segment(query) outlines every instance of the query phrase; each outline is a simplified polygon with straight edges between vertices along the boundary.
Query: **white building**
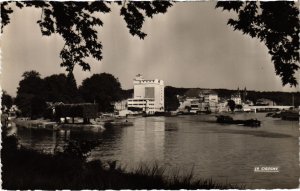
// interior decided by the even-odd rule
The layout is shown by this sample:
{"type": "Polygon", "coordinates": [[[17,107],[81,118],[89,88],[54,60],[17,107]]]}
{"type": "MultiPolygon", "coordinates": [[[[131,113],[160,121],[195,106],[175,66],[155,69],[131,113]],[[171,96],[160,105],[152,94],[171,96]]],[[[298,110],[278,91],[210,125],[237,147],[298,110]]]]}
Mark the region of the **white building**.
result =
{"type": "Polygon", "coordinates": [[[188,90],[182,98],[180,102],[180,106],[179,106],[178,110],[184,112],[189,112],[194,113],[211,111],[212,112],[217,112],[218,110],[218,95],[215,91],[197,88],[193,88],[188,90]],[[187,108],[190,108],[190,111],[187,110],[187,108]]]}
{"type": "Polygon", "coordinates": [[[231,95],[231,100],[233,100],[234,101],[236,105],[242,105],[242,99],[240,94],[238,91],[238,93],[231,95]]]}
{"type": "Polygon", "coordinates": [[[116,111],[120,111],[128,109],[127,108],[127,100],[120,100],[122,101],[115,102],[114,105],[114,110],[116,111]]]}
{"type": "Polygon", "coordinates": [[[218,111],[221,112],[225,112],[229,111],[228,102],[229,101],[222,99],[224,100],[220,100],[218,104],[218,111]]]}
{"type": "Polygon", "coordinates": [[[156,112],[163,112],[164,110],[164,84],[163,80],[157,80],[159,79],[151,80],[146,80],[140,75],[141,74],[137,75],[133,82],[134,88],[134,95],[132,99],[128,99],[127,105],[129,110],[130,109],[134,109],[132,110],[140,109],[140,110],[145,112],[148,114],[153,114],[156,112]]]}

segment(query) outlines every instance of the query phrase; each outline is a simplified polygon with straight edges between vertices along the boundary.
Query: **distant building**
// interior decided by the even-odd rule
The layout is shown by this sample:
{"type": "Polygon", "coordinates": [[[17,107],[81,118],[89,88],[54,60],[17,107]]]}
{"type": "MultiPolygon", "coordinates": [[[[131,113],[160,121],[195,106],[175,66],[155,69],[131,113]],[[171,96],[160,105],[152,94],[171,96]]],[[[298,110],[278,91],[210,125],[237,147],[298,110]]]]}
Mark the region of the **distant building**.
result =
{"type": "Polygon", "coordinates": [[[223,98],[220,98],[219,102],[218,103],[218,111],[221,112],[225,112],[229,111],[228,102],[228,100],[223,98]]]}
{"type": "Polygon", "coordinates": [[[120,111],[128,109],[127,108],[127,100],[120,100],[122,101],[115,102],[114,105],[114,110],[116,111],[120,111]]]}
{"type": "Polygon", "coordinates": [[[244,104],[247,100],[247,95],[248,95],[246,87],[245,87],[243,92],[242,95],[242,101],[244,104]]]}
{"type": "Polygon", "coordinates": [[[231,100],[233,100],[234,101],[236,105],[242,105],[242,99],[241,94],[239,88],[238,88],[237,92],[231,95],[231,100]]]}
{"type": "Polygon", "coordinates": [[[218,110],[218,95],[215,91],[211,90],[196,88],[192,88],[194,89],[189,89],[185,94],[185,95],[180,98],[180,105],[178,110],[180,111],[189,112],[193,113],[210,111],[213,112],[217,112],[218,110]],[[186,110],[190,109],[190,111],[186,110]]]}
{"type": "Polygon", "coordinates": [[[247,105],[252,106],[254,105],[253,101],[249,100],[246,100],[243,105],[247,105]]]}
{"type": "Polygon", "coordinates": [[[276,104],[273,100],[262,98],[257,100],[255,105],[260,106],[276,106],[276,104]]]}
{"type": "Polygon", "coordinates": [[[151,80],[145,80],[139,73],[133,81],[134,89],[134,95],[132,99],[127,99],[127,104],[129,111],[130,109],[134,110],[139,109],[149,114],[153,114],[156,112],[163,112],[164,110],[164,84],[163,80],[157,80],[159,79],[151,80]]]}

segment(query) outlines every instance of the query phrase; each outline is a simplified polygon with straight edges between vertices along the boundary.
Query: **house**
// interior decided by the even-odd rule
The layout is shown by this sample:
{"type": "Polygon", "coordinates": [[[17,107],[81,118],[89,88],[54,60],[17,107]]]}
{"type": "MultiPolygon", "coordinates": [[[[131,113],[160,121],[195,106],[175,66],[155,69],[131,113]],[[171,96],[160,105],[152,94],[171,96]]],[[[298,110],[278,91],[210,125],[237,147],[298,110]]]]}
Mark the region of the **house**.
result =
{"type": "Polygon", "coordinates": [[[241,94],[238,88],[237,92],[231,95],[231,100],[233,100],[234,101],[236,105],[242,105],[242,99],[241,94]]]}

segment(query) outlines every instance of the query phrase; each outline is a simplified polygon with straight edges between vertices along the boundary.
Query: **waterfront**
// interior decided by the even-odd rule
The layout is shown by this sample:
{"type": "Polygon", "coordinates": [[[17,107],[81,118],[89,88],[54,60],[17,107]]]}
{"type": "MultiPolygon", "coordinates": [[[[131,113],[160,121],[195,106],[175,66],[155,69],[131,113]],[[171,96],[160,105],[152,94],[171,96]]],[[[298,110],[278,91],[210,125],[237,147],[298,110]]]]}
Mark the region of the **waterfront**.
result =
{"type": "Polygon", "coordinates": [[[299,143],[298,139],[299,135],[298,122],[284,121],[278,119],[266,118],[264,113],[250,114],[235,114],[233,118],[256,118],[262,121],[262,126],[259,128],[252,128],[234,125],[222,125],[214,123],[215,117],[210,115],[167,117],[152,117],[132,119],[134,123],[133,127],[107,129],[103,133],[81,132],[41,132],[22,129],[17,129],[17,134],[20,139],[21,144],[35,149],[49,151],[53,150],[56,144],[63,144],[70,139],[98,139],[102,143],[98,147],[94,149],[91,155],[91,159],[100,159],[104,161],[115,160],[124,165],[129,169],[140,164],[141,162],[152,163],[156,162],[160,165],[172,170],[180,170],[189,173],[193,167],[195,177],[206,178],[211,178],[216,181],[234,183],[246,185],[247,188],[293,188],[298,187],[299,163],[299,143]],[[254,172],[254,168],[258,166],[266,166],[279,167],[279,173],[260,173],[254,172]]]}

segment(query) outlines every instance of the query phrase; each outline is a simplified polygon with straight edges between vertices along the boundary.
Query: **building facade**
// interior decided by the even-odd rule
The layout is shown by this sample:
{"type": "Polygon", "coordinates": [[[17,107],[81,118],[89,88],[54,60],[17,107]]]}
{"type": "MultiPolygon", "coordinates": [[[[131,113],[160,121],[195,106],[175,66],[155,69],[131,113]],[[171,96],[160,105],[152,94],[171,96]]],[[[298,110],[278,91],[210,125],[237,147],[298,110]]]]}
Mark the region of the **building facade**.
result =
{"type": "Polygon", "coordinates": [[[164,84],[163,80],[157,80],[159,79],[151,80],[145,80],[142,75],[138,74],[136,77],[133,81],[134,89],[134,93],[133,98],[127,100],[127,103],[128,109],[135,110],[139,110],[147,113],[148,114],[153,114],[156,112],[164,112],[164,84]]]}
{"type": "Polygon", "coordinates": [[[231,100],[233,100],[234,101],[236,105],[242,105],[242,98],[241,94],[239,90],[239,87],[237,91],[237,92],[231,95],[231,100]]]}
{"type": "Polygon", "coordinates": [[[205,112],[217,112],[218,110],[218,102],[219,98],[217,93],[215,92],[216,91],[197,88],[194,88],[187,91],[184,96],[182,96],[178,110],[178,111],[194,113],[205,112]]]}

